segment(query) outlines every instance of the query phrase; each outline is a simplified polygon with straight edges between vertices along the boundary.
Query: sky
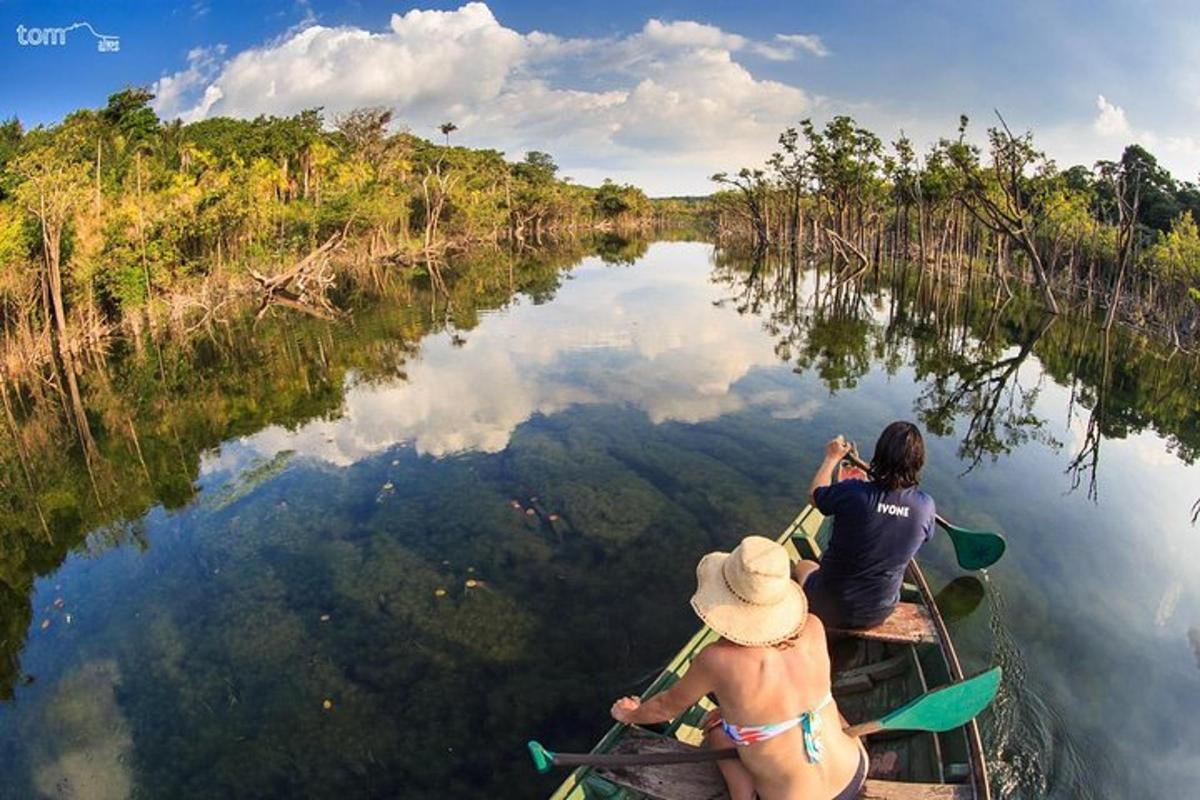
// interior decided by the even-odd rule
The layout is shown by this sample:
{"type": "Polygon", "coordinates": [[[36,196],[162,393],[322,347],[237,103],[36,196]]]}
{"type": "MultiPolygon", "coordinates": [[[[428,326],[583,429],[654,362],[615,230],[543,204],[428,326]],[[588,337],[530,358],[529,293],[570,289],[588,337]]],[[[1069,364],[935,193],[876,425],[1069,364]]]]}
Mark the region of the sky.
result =
{"type": "Polygon", "coordinates": [[[456,123],[453,143],[498,149],[517,159],[530,149],[551,152],[567,177],[592,185],[607,177],[640,185],[653,195],[708,194],[713,173],[762,163],[784,128],[808,116],[819,122],[847,113],[890,143],[903,131],[923,147],[954,133],[960,113],[969,116],[978,139],[1000,112],[1013,129],[1033,130],[1036,143],[1062,166],[1118,157],[1125,144],[1140,142],[1181,180],[1200,177],[1200,16],[1184,2],[904,2],[626,2],[421,2],[198,0],[152,3],[0,1],[0,117],[18,116],[27,126],[54,123],[75,108],[103,106],[108,95],[128,85],[151,86],[159,116],[189,121],[212,116],[283,115],[322,105],[328,119],[359,106],[393,107],[398,124],[429,138],[443,121],[456,123]],[[63,44],[47,44],[43,28],[67,28],[81,21],[91,25],[66,31],[63,44]]]}

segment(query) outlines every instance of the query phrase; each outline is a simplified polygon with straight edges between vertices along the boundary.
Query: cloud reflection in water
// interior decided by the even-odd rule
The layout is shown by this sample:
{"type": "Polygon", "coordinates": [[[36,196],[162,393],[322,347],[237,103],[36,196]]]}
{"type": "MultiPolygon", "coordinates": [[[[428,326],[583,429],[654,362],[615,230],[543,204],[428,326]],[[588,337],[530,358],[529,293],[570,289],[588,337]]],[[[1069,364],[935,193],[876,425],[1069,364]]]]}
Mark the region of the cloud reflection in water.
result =
{"type": "MultiPolygon", "coordinates": [[[[266,456],[286,449],[342,467],[403,442],[412,442],[418,453],[439,457],[473,451],[491,453],[504,450],[515,428],[536,414],[550,415],[576,404],[619,404],[642,409],[652,422],[703,422],[756,405],[780,419],[810,418],[820,404],[816,399],[796,400],[788,390],[740,391],[737,383],[755,367],[780,366],[770,339],[762,334],[760,320],[713,304],[722,297],[722,288],[711,284],[697,252],[707,245],[653,246],[637,270],[614,269],[592,259],[573,272],[551,305],[522,304],[486,317],[478,328],[465,334],[466,345],[455,347],[448,332],[425,338],[418,357],[407,367],[408,379],[371,383],[350,381],[340,418],[314,421],[293,431],[274,425],[240,441],[241,448],[266,456]]],[[[221,457],[207,462],[206,471],[221,467],[221,457]]]]}

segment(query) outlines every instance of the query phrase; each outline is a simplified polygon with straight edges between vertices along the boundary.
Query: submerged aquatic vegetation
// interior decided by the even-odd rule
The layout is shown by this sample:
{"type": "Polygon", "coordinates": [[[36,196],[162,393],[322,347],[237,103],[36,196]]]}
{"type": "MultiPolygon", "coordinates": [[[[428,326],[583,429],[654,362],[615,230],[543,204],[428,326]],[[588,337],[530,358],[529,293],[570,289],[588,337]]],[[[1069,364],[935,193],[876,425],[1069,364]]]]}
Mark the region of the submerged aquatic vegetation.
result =
{"type": "Polygon", "coordinates": [[[233,481],[216,492],[205,496],[204,503],[215,511],[224,509],[251,493],[260,485],[273,479],[285,469],[296,453],[291,450],[283,450],[266,459],[260,459],[239,473],[233,481]]]}

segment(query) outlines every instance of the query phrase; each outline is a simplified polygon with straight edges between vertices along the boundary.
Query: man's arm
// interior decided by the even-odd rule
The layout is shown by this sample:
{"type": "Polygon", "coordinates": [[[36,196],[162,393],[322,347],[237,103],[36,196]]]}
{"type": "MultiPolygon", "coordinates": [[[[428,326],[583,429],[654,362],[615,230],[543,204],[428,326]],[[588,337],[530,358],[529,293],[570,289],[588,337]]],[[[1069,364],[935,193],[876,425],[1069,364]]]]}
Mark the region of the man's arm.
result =
{"type": "Polygon", "coordinates": [[[835,468],[853,447],[839,435],[826,444],[824,458],[809,486],[809,495],[811,502],[816,503],[815,494],[816,490],[830,485],[835,468]]]}
{"type": "Polygon", "coordinates": [[[707,652],[707,648],[697,655],[682,678],[667,690],[656,695],[642,704],[637,698],[631,697],[622,698],[615,702],[611,711],[613,718],[620,722],[628,724],[648,724],[669,721],[696,703],[703,696],[715,688],[709,662],[713,654],[707,652]]]}

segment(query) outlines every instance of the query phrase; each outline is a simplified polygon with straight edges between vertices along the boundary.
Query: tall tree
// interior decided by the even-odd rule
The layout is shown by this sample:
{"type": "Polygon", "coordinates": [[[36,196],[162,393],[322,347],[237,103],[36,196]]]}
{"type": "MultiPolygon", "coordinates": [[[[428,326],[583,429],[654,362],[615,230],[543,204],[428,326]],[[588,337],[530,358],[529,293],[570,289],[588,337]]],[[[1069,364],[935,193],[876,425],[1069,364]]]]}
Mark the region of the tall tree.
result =
{"type": "Polygon", "coordinates": [[[1048,310],[1056,315],[1060,310],[1044,265],[1035,234],[1037,199],[1046,189],[1046,177],[1053,169],[1053,164],[1033,146],[1031,133],[1015,136],[1001,118],[1001,126],[988,129],[991,163],[986,168],[980,165],[978,149],[965,143],[965,133],[968,121],[966,116],[961,116],[958,141],[945,148],[952,162],[958,169],[964,184],[962,201],[971,214],[981,223],[993,231],[1007,237],[1027,256],[1048,310]]]}
{"type": "Polygon", "coordinates": [[[51,315],[54,321],[60,347],[65,350],[68,346],[67,321],[64,298],[62,245],[64,232],[76,211],[86,199],[88,183],[88,165],[73,159],[60,139],[32,148],[14,161],[11,169],[22,181],[16,189],[17,200],[38,223],[41,235],[41,250],[51,315]]]}

